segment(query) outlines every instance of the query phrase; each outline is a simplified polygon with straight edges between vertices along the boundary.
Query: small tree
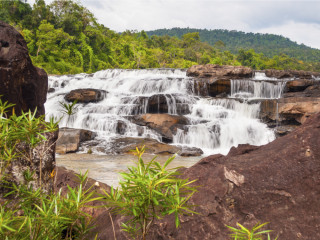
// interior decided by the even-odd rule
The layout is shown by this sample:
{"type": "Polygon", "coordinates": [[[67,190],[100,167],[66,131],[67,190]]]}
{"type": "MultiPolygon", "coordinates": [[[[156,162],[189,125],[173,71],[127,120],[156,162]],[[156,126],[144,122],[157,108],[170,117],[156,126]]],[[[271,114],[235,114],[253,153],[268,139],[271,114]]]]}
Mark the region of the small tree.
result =
{"type": "Polygon", "coordinates": [[[179,214],[194,214],[195,212],[191,210],[192,206],[186,203],[196,191],[196,187],[189,186],[196,180],[190,181],[183,179],[177,178],[178,172],[174,169],[166,170],[167,166],[174,160],[175,156],[170,157],[163,166],[153,158],[147,165],[141,157],[145,150],[144,146],[140,150],[136,148],[136,154],[138,158],[136,165],[128,168],[129,173],[120,173],[123,179],[119,183],[121,188],[113,189],[112,187],[110,193],[105,192],[105,197],[106,205],[111,208],[114,212],[127,216],[131,219],[122,224],[122,229],[128,233],[132,237],[145,240],[151,226],[155,219],[159,219],[167,215],[175,214],[175,222],[177,229],[180,225],[179,214]]]}

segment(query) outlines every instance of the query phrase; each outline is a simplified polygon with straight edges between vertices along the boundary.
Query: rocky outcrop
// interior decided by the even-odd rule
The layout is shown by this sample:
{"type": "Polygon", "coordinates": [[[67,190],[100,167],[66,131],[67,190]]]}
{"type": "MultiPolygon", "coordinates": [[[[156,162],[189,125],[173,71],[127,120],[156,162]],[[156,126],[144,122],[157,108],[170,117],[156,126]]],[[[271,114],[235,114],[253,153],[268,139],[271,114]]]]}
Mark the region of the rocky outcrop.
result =
{"type": "MultiPolygon", "coordinates": [[[[303,86],[304,91],[296,92],[294,91],[285,93],[282,98],[276,99],[262,100],[261,105],[260,118],[268,123],[273,122],[277,122],[281,125],[297,126],[305,122],[307,118],[316,113],[320,112],[320,87],[316,81],[315,85],[312,85],[304,89],[303,86]]],[[[291,86],[295,85],[294,82],[291,86]]]]}
{"type": "Polygon", "coordinates": [[[246,78],[251,78],[253,74],[253,73],[252,69],[248,67],[238,66],[220,65],[208,64],[206,65],[195,65],[191,67],[187,70],[187,76],[199,78],[208,78],[212,80],[212,81],[217,80],[224,80],[246,78]]]}
{"type": "Polygon", "coordinates": [[[11,26],[5,23],[0,21],[0,95],[2,95],[2,100],[15,104],[15,111],[18,115],[22,111],[34,110],[37,109],[38,115],[43,115],[45,112],[44,105],[48,88],[48,78],[45,71],[36,67],[34,67],[28,53],[27,45],[21,34],[11,26]]]}
{"type": "MultiPolygon", "coordinates": [[[[185,147],[178,146],[162,143],[154,139],[148,138],[143,138],[126,137],[114,139],[107,144],[112,146],[111,150],[113,154],[123,154],[130,153],[137,148],[142,148],[144,145],[146,150],[145,153],[154,154],[177,154],[181,156],[187,156],[185,157],[194,156],[200,156],[204,153],[201,149],[197,148],[185,147]]],[[[100,146],[95,148],[98,152],[109,153],[110,148],[104,148],[100,146]]]]}
{"type": "Polygon", "coordinates": [[[219,155],[214,155],[203,159],[191,168],[185,170],[181,177],[192,179],[197,179],[196,185],[200,185],[199,191],[192,197],[191,202],[197,206],[195,210],[201,214],[190,216],[182,216],[181,227],[175,230],[174,217],[167,217],[155,225],[150,239],[183,239],[187,236],[191,239],[214,239],[221,240],[228,239],[229,230],[224,225],[236,226],[237,221],[245,226],[250,227],[256,223],[270,222],[266,228],[274,230],[271,234],[273,240],[277,234],[280,239],[286,240],[299,239],[306,239],[315,240],[320,238],[320,212],[319,194],[320,190],[320,147],[320,113],[305,122],[303,126],[291,133],[264,146],[256,147],[245,145],[239,146],[237,149],[233,148],[227,156],[219,155]]]}
{"type": "Polygon", "coordinates": [[[88,130],[81,129],[65,128],[61,128],[59,132],[59,135],[58,140],[56,144],[56,153],[63,154],[70,153],[78,151],[81,142],[82,142],[94,139],[96,135],[97,134],[93,132],[88,130]]]}
{"type": "Polygon", "coordinates": [[[266,77],[271,77],[280,79],[289,78],[309,79],[311,79],[314,77],[319,77],[320,75],[320,73],[318,72],[303,71],[295,70],[282,70],[269,69],[265,70],[266,77]]]}
{"type": "Polygon", "coordinates": [[[75,100],[79,103],[83,103],[98,102],[102,100],[103,100],[104,96],[106,93],[107,92],[103,90],[93,89],[89,89],[79,89],[73,90],[69,93],[65,95],[65,100],[69,102],[74,102],[75,100]]]}
{"type": "MultiPolygon", "coordinates": [[[[200,186],[189,202],[195,205],[195,211],[199,213],[189,216],[184,214],[181,218],[181,225],[179,229],[175,229],[174,216],[169,216],[155,222],[151,229],[151,233],[148,239],[183,239],[206,240],[212,239],[221,240],[230,239],[229,231],[226,225],[235,226],[237,222],[249,228],[257,223],[270,222],[266,227],[273,230],[270,238],[274,240],[277,235],[284,240],[301,239],[316,240],[320,238],[320,211],[319,195],[320,191],[320,147],[320,113],[311,118],[303,125],[293,132],[266,145],[260,147],[247,145],[240,145],[236,148],[232,148],[227,156],[218,154],[206,157],[190,168],[182,170],[181,178],[196,179],[195,185],[200,186]]],[[[121,216],[112,214],[112,219],[107,211],[95,212],[96,224],[95,232],[98,232],[98,238],[105,239],[115,235],[117,239],[127,239],[124,232],[120,231],[121,222],[125,219],[121,216]]]]}
{"type": "Polygon", "coordinates": [[[288,81],[286,84],[285,92],[298,92],[303,91],[308,88],[308,87],[318,85],[319,87],[320,82],[320,81],[319,81],[312,79],[297,79],[299,80],[288,81]]]}
{"type": "Polygon", "coordinates": [[[183,129],[183,126],[188,124],[188,120],[186,117],[177,115],[161,114],[143,114],[145,115],[140,115],[132,117],[131,120],[136,124],[142,126],[146,126],[151,129],[154,130],[162,136],[162,141],[167,143],[171,143],[173,139],[173,135],[175,135],[177,131],[178,128],[183,129]]]}
{"type": "Polygon", "coordinates": [[[218,95],[223,96],[231,94],[231,86],[230,79],[235,79],[250,78],[254,75],[252,69],[248,67],[238,66],[218,65],[208,64],[206,65],[195,65],[191,67],[187,70],[187,76],[195,77],[195,89],[198,94],[203,96],[208,95],[212,97],[217,97],[218,95]]]}

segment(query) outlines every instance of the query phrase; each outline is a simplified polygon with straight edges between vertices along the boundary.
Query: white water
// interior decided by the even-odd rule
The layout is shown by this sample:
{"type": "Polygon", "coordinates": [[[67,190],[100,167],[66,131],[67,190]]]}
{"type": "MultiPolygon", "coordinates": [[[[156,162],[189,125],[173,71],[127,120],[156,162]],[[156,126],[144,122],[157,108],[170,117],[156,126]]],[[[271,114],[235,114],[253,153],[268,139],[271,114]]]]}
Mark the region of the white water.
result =
{"type": "MultiPolygon", "coordinates": [[[[194,79],[187,77],[185,70],[162,69],[138,70],[120,70],[116,69],[100,71],[92,75],[84,74],[49,77],[49,88],[55,88],[55,93],[48,93],[48,99],[45,105],[47,116],[62,117],[59,102],[65,102],[64,95],[75,89],[88,88],[100,89],[107,91],[103,100],[97,103],[77,104],[77,113],[67,121],[66,117],[62,118],[60,126],[89,129],[98,133],[98,139],[105,148],[113,148],[108,144],[112,138],[124,137],[150,137],[161,141],[161,136],[153,130],[131,123],[129,117],[133,115],[148,113],[150,110],[148,106],[151,97],[158,99],[160,95],[166,99],[169,114],[178,114],[183,109],[191,124],[179,129],[173,140],[174,144],[198,147],[204,150],[205,154],[218,153],[226,154],[232,146],[248,143],[255,145],[266,144],[274,139],[274,133],[258,120],[260,104],[249,104],[245,101],[240,102],[236,99],[217,99],[198,96],[199,89],[194,85],[194,79]],[[116,130],[119,122],[127,126],[121,134],[116,130]]],[[[276,98],[281,95],[283,83],[273,83],[252,79],[251,81],[245,80],[232,80],[231,98],[276,98]]]]}
{"type": "Polygon", "coordinates": [[[231,97],[242,98],[250,98],[259,99],[257,98],[269,99],[280,98],[283,92],[283,90],[286,84],[286,81],[269,82],[265,81],[249,80],[244,80],[240,79],[242,80],[231,80],[231,97]]]}

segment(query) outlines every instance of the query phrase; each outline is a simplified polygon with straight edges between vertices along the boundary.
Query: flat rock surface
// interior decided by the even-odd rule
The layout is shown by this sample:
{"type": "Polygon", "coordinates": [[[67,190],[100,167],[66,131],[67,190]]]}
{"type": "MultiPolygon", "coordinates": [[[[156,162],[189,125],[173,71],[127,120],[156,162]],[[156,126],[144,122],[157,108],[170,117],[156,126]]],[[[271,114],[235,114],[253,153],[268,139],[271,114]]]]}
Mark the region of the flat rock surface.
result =
{"type": "Polygon", "coordinates": [[[61,128],[59,131],[59,135],[58,140],[56,144],[56,153],[63,154],[79,151],[78,150],[81,142],[82,142],[94,139],[95,135],[97,134],[93,132],[88,130],[82,129],[65,128],[61,128]]]}
{"type": "Polygon", "coordinates": [[[205,65],[195,65],[191,67],[187,70],[187,76],[201,78],[209,78],[217,80],[218,79],[229,79],[233,78],[237,79],[242,78],[248,78],[252,77],[253,72],[251,68],[247,67],[239,66],[221,65],[213,64],[207,64],[205,65]]]}

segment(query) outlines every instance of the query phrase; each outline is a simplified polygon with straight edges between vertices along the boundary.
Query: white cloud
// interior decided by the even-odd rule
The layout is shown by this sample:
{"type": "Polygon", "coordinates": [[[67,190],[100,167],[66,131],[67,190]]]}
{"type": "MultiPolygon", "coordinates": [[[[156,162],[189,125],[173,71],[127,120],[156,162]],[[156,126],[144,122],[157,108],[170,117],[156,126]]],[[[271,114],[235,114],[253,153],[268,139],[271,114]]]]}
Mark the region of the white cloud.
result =
{"type": "Polygon", "coordinates": [[[302,43],[308,46],[309,46],[320,49],[320,24],[301,23],[292,21],[290,21],[278,26],[273,26],[268,28],[260,29],[259,32],[262,33],[272,33],[280,35],[285,36],[295,41],[300,44],[302,43]]]}
{"type": "MultiPolygon", "coordinates": [[[[279,34],[288,37],[294,41],[319,48],[318,42],[320,31],[320,14],[318,13],[320,8],[320,0],[307,1],[275,0],[82,0],[82,4],[94,13],[99,22],[111,29],[116,31],[135,30],[152,30],[161,28],[184,27],[215,29],[221,29],[238,30],[248,32],[265,32],[279,34]]],[[[47,4],[54,0],[46,0],[47,4]]],[[[35,0],[29,0],[32,4],[35,0]]]]}

